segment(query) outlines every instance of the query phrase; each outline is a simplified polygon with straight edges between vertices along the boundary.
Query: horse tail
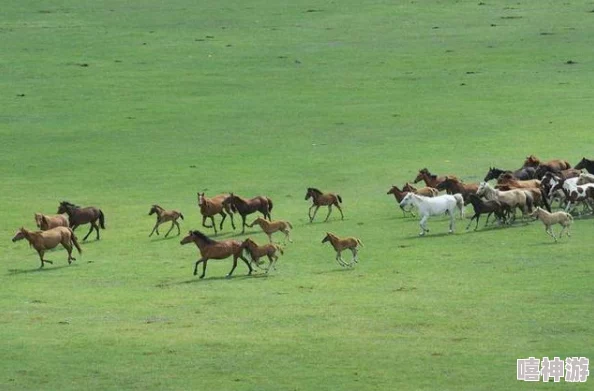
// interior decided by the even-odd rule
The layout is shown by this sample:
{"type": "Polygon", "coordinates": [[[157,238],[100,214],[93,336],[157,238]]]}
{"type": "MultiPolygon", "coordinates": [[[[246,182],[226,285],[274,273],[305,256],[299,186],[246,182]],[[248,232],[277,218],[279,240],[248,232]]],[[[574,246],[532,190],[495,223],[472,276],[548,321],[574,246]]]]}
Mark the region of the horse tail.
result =
{"type": "Polygon", "coordinates": [[[464,200],[463,196],[459,193],[455,193],[457,194],[453,194],[454,198],[455,198],[457,207],[458,208],[460,212],[461,218],[464,218],[464,200]]]}
{"type": "Polygon", "coordinates": [[[286,224],[290,227],[289,228],[293,229],[293,227],[291,223],[287,221],[286,220],[286,224]]]}
{"type": "Polygon", "coordinates": [[[542,201],[546,209],[549,213],[551,212],[551,208],[545,193],[542,188],[539,188],[539,189],[541,196],[542,201]]]}
{"type": "Polygon", "coordinates": [[[568,161],[564,160],[563,162],[565,163],[566,167],[566,169],[571,169],[572,167],[570,163],[568,161]]]}
{"type": "Polygon", "coordinates": [[[363,247],[364,246],[360,239],[356,238],[358,239],[356,239],[358,244],[359,244],[363,247]]]}
{"type": "Polygon", "coordinates": [[[341,196],[337,194],[336,196],[340,204],[341,203],[343,202],[341,196]]]}
{"type": "Polygon", "coordinates": [[[268,204],[268,212],[270,213],[272,211],[273,207],[273,203],[271,199],[267,197],[266,197],[268,204]]]}
{"type": "Polygon", "coordinates": [[[284,250],[282,246],[275,244],[276,249],[277,248],[281,255],[284,255],[284,250]]]}
{"type": "Polygon", "coordinates": [[[525,192],[526,196],[526,205],[528,209],[528,212],[532,212],[534,201],[532,194],[528,192],[525,192]]]}
{"type": "Polygon", "coordinates": [[[183,221],[184,219],[184,217],[182,213],[180,213],[180,216],[183,221]]]}
{"type": "Polygon", "coordinates": [[[99,219],[100,225],[102,229],[106,229],[105,226],[105,218],[103,213],[100,209],[99,212],[99,219]]]}
{"type": "Polygon", "coordinates": [[[76,236],[72,230],[70,229],[71,236],[71,240],[74,245],[77,249],[80,255],[81,253],[82,255],[82,250],[79,244],[76,236]]]}

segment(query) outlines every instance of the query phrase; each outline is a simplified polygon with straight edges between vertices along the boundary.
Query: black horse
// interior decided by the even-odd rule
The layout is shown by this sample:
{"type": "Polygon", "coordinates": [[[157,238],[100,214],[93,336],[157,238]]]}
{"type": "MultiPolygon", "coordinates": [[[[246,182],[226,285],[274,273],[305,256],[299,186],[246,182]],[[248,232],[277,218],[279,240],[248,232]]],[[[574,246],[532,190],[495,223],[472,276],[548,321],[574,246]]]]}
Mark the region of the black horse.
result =
{"type": "Polygon", "coordinates": [[[98,207],[89,207],[81,208],[67,201],[62,201],[59,206],[57,213],[60,214],[65,213],[68,215],[70,227],[73,231],[80,225],[91,223],[91,228],[83,240],[86,240],[89,235],[96,229],[96,239],[100,240],[99,225],[103,229],[105,229],[105,218],[103,213],[98,207]],[[98,226],[97,222],[99,222],[98,226]]]}
{"type": "Polygon", "coordinates": [[[589,173],[594,174],[594,161],[592,160],[586,159],[584,156],[581,160],[574,168],[579,170],[584,169],[586,169],[589,173]]]}
{"type": "Polygon", "coordinates": [[[473,205],[474,213],[466,229],[469,229],[473,219],[476,219],[476,223],[475,230],[477,230],[480,216],[482,214],[487,213],[487,220],[485,226],[488,224],[489,218],[494,212],[496,216],[501,222],[506,222],[506,215],[508,216],[511,214],[510,207],[506,205],[502,204],[498,201],[492,200],[485,201],[475,194],[470,194],[468,198],[469,202],[473,205]]]}
{"type": "Polygon", "coordinates": [[[516,179],[521,180],[525,180],[534,179],[535,173],[535,168],[531,167],[523,167],[515,171],[506,170],[502,170],[491,166],[488,172],[484,179],[485,183],[491,179],[497,179],[502,174],[507,173],[511,173],[516,179]]]}

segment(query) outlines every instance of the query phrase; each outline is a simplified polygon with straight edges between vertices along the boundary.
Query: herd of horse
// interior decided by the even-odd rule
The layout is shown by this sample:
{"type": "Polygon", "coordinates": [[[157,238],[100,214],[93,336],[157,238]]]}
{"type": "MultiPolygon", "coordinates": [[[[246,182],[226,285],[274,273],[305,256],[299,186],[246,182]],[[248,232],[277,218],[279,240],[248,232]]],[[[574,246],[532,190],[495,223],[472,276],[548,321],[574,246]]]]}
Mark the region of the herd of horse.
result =
{"type": "MultiPolygon", "coordinates": [[[[523,219],[529,217],[542,220],[547,233],[557,240],[551,227],[556,224],[563,226],[560,236],[565,233],[569,236],[573,217],[569,212],[585,213],[594,211],[594,161],[584,158],[573,168],[566,160],[553,160],[542,162],[533,155],[529,155],[518,170],[502,170],[491,166],[482,183],[465,183],[454,175],[440,176],[434,175],[426,168],[420,169],[412,184],[407,181],[402,189],[394,186],[387,192],[395,197],[405,217],[409,214],[415,216],[415,209],[420,213],[421,236],[429,232],[426,221],[432,216],[446,214],[450,219],[449,232],[454,232],[455,217],[456,211],[463,219],[466,205],[471,204],[474,212],[466,229],[476,220],[475,231],[478,227],[480,215],[487,214],[487,225],[492,214],[499,225],[510,224],[515,221],[517,208],[521,210],[523,219]],[[552,212],[551,207],[555,200],[564,211],[552,212]],[[426,186],[418,188],[414,185],[422,181],[426,186]],[[494,187],[488,182],[493,179],[497,180],[494,187]],[[580,203],[583,210],[576,209],[580,203]]],[[[233,258],[233,266],[227,276],[232,276],[239,258],[247,265],[250,275],[253,270],[252,263],[260,268],[260,258],[267,257],[269,262],[265,273],[274,268],[279,255],[284,253],[283,247],[272,240],[272,233],[279,232],[285,234],[283,244],[290,241],[291,222],[271,219],[273,203],[269,197],[263,196],[244,198],[233,193],[220,194],[209,198],[203,193],[198,193],[198,207],[202,216],[202,226],[217,233],[216,215],[222,218],[217,228],[221,232],[227,216],[235,230],[234,214],[241,216],[243,235],[246,227],[258,225],[268,237],[269,243],[259,246],[251,237],[241,241],[232,239],[215,240],[197,230],[192,230],[181,240],[180,244],[196,243],[201,256],[195,263],[194,276],[198,274],[198,266],[202,264],[201,279],[205,276],[208,259],[233,258]],[[256,211],[262,214],[249,225],[245,219],[256,211]],[[245,252],[250,256],[251,262],[245,256],[245,252]]],[[[13,243],[24,238],[37,250],[43,268],[45,262],[53,263],[43,257],[45,252],[61,244],[67,250],[69,263],[76,259],[72,257],[73,247],[82,252],[74,231],[81,225],[90,224],[90,229],[83,241],[96,230],[96,239],[100,240],[100,228],[105,230],[105,217],[101,209],[92,206],[82,208],[67,201],[61,201],[55,216],[35,213],[35,222],[40,231],[30,231],[24,228],[19,229],[12,239],[13,243]]],[[[329,242],[336,252],[336,261],[343,267],[353,266],[357,262],[358,246],[362,246],[361,240],[354,237],[341,238],[327,231],[322,243],[329,242]],[[340,253],[345,250],[350,250],[353,256],[350,262],[345,262],[340,253]]],[[[341,195],[334,193],[325,193],[315,188],[308,188],[304,199],[313,201],[308,211],[309,223],[313,222],[320,207],[327,206],[326,222],[335,206],[344,221],[341,195]]],[[[185,217],[178,210],[167,210],[156,204],[150,208],[149,215],[156,215],[157,221],[148,237],[159,233],[159,226],[170,221],[171,225],[165,237],[176,227],[178,236],[182,233],[178,220],[185,217]]]]}

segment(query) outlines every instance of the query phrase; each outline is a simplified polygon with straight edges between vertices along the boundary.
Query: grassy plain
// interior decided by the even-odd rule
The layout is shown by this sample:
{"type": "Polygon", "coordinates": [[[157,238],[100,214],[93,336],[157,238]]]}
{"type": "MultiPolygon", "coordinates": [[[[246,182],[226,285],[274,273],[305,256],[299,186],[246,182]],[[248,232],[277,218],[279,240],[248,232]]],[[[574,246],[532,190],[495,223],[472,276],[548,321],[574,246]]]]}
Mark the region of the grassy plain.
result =
{"type": "MultiPolygon", "coordinates": [[[[418,239],[418,219],[404,218],[385,191],[412,178],[420,167],[478,182],[492,165],[516,169],[530,152],[545,158],[565,158],[575,164],[582,156],[593,157],[592,112],[594,5],[589,1],[495,1],[476,2],[428,1],[188,1],[62,1],[59,5],[25,0],[5,3],[0,18],[0,86],[0,202],[2,214],[0,252],[0,390],[163,389],[272,390],[433,390],[588,389],[589,384],[529,384],[515,380],[516,358],[584,356],[594,360],[594,289],[592,283],[592,219],[577,220],[572,238],[554,246],[539,223],[465,233],[461,222],[455,235],[446,235],[446,219],[430,219],[431,236],[418,239]],[[154,220],[146,214],[152,202],[185,212],[184,229],[199,228],[196,191],[212,194],[230,190],[246,196],[266,194],[275,201],[273,216],[294,222],[294,239],[272,275],[247,277],[244,264],[226,281],[230,261],[210,262],[205,281],[191,275],[198,251],[173,239],[147,239],[154,220]],[[39,272],[37,254],[25,244],[8,241],[19,225],[32,226],[33,212],[53,213],[62,199],[103,208],[108,222],[101,241],[84,243],[84,256],[68,267],[62,249],[49,254],[54,264],[39,272]],[[309,185],[342,194],[346,221],[308,224],[304,192],[309,185]],[[320,243],[325,231],[359,236],[364,243],[358,267],[343,271],[333,260],[333,249],[320,243]]],[[[262,242],[265,236],[252,229],[248,234],[262,242]]]]}

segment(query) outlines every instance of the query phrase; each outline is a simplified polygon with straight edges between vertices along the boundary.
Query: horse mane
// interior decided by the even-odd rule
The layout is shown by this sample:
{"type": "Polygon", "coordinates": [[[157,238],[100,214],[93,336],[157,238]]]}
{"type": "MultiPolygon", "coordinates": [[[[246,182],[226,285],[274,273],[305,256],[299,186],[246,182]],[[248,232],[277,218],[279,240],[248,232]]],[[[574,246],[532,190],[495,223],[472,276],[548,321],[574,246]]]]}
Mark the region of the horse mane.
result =
{"type": "Polygon", "coordinates": [[[195,230],[191,232],[195,236],[196,236],[208,244],[213,244],[217,243],[216,241],[210,238],[201,232],[197,230],[195,230]]]}
{"type": "Polygon", "coordinates": [[[322,195],[323,193],[319,189],[310,187],[309,189],[308,187],[308,192],[311,192],[309,191],[316,193],[318,195],[322,195]]]}
{"type": "Polygon", "coordinates": [[[67,201],[62,201],[61,204],[67,206],[69,206],[75,208],[80,208],[80,207],[67,201]]]}

